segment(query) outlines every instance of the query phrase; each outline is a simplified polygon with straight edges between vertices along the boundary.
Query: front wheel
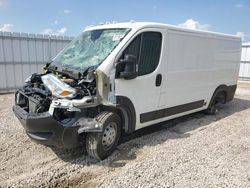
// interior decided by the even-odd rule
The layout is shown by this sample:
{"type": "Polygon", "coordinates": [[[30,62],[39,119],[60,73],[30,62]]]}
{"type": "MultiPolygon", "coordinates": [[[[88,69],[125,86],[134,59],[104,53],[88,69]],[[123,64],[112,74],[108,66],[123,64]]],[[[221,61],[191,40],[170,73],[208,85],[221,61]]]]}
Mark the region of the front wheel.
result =
{"type": "Polygon", "coordinates": [[[102,124],[103,126],[103,131],[99,133],[88,133],[86,137],[86,149],[89,155],[94,158],[98,160],[102,160],[111,155],[116,148],[117,145],[121,134],[121,122],[120,118],[117,114],[110,112],[103,112],[99,114],[98,114],[96,118],[96,120],[102,124]]]}

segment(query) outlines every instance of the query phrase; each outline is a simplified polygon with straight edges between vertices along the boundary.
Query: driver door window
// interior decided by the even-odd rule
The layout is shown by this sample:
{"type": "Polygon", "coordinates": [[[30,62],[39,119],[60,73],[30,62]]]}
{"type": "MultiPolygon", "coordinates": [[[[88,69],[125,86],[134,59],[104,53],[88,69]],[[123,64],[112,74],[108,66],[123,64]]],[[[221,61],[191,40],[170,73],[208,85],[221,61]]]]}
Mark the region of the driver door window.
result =
{"type": "Polygon", "coordinates": [[[158,65],[159,63],[160,54],[161,50],[162,37],[161,33],[157,32],[144,32],[136,37],[125,50],[123,54],[130,54],[136,56],[138,64],[138,76],[140,76],[148,74],[154,71],[158,65]]]}

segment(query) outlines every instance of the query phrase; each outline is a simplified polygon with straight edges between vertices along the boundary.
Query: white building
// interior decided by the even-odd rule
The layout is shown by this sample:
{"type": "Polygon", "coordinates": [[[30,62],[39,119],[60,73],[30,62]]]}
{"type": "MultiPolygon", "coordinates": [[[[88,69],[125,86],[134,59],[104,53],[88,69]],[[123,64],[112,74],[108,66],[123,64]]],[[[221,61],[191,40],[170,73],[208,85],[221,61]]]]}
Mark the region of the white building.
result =
{"type": "Polygon", "coordinates": [[[243,43],[242,46],[242,50],[241,61],[239,75],[239,79],[244,80],[250,80],[250,42],[248,43],[243,43]]]}

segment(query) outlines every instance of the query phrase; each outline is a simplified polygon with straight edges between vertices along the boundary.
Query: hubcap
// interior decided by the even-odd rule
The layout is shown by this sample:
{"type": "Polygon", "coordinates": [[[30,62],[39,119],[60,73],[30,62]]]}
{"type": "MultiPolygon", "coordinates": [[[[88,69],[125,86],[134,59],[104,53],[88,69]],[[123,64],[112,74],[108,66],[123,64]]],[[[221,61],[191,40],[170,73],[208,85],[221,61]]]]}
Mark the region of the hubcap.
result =
{"type": "Polygon", "coordinates": [[[117,131],[117,124],[114,122],[110,122],[105,129],[103,135],[102,141],[103,149],[106,150],[110,149],[114,143],[116,137],[117,131]]]}

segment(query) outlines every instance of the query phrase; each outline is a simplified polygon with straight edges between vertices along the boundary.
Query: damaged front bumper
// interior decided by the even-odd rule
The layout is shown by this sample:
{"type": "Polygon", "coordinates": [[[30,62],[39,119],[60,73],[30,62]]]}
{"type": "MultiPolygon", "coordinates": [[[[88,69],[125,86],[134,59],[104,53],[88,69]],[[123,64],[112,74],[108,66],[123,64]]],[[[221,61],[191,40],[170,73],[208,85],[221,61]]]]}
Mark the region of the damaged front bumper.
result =
{"type": "Polygon", "coordinates": [[[30,138],[36,142],[44,145],[61,147],[70,148],[77,146],[79,142],[79,136],[78,131],[79,127],[75,126],[75,127],[65,124],[63,124],[57,121],[47,112],[42,113],[38,114],[33,113],[29,113],[24,110],[19,106],[15,106],[14,105],[13,110],[16,116],[19,120],[24,128],[27,134],[30,138]]]}
{"type": "Polygon", "coordinates": [[[78,146],[81,141],[80,133],[87,132],[102,132],[102,125],[97,123],[94,119],[78,118],[80,119],[72,119],[72,121],[67,121],[67,123],[63,123],[56,120],[47,112],[41,113],[29,113],[17,105],[13,107],[14,113],[21,123],[25,130],[28,136],[34,141],[41,144],[48,146],[52,146],[68,148],[72,148],[78,146]]]}

